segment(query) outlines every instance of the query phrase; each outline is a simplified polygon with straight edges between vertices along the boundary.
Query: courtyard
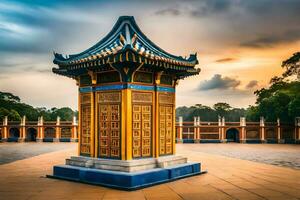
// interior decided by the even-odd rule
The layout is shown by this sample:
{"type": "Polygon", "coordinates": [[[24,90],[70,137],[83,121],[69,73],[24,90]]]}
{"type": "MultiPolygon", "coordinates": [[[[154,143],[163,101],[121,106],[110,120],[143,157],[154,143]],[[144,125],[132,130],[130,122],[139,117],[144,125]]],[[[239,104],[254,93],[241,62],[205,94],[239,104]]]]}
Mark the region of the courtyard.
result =
{"type": "Polygon", "coordinates": [[[177,144],[177,154],[187,156],[189,160],[201,162],[203,169],[209,173],[192,177],[131,192],[121,191],[98,186],[90,185],[46,178],[45,174],[51,174],[53,165],[63,164],[66,157],[76,154],[77,144],[73,143],[2,143],[0,146],[1,151],[0,154],[0,199],[119,199],[206,199],[210,200],[217,199],[300,199],[300,166],[300,145],[262,144],[177,144]]]}

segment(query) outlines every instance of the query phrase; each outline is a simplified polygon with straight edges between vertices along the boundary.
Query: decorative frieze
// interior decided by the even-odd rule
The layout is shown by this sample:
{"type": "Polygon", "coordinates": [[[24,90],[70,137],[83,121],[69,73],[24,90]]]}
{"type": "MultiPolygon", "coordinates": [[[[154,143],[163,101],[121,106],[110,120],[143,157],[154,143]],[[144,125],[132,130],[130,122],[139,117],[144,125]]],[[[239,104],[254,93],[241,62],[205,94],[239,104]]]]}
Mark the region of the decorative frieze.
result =
{"type": "Polygon", "coordinates": [[[132,95],[132,102],[135,103],[152,103],[152,93],[140,92],[133,92],[132,95]]]}
{"type": "Polygon", "coordinates": [[[101,103],[108,103],[121,102],[121,96],[120,92],[102,92],[104,93],[99,93],[98,98],[98,102],[101,103]]]}
{"type": "Polygon", "coordinates": [[[160,93],[159,94],[159,104],[174,104],[174,99],[175,101],[174,96],[175,98],[174,93],[164,92],[164,93],[162,92],[160,93]]]}

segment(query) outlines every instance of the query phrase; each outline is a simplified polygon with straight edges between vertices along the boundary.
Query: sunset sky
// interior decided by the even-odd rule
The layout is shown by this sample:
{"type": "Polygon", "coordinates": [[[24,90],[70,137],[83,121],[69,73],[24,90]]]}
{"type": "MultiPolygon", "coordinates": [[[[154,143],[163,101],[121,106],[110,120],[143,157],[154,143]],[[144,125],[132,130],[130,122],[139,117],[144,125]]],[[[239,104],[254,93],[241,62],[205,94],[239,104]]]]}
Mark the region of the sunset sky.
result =
{"type": "Polygon", "coordinates": [[[155,43],[169,53],[185,56],[197,51],[199,63],[196,67],[201,69],[200,75],[181,80],[177,89],[177,106],[198,104],[211,105],[217,102],[226,102],[235,107],[245,107],[255,103],[254,91],[267,86],[271,77],[282,73],[281,62],[289,57],[295,52],[300,50],[300,0],[190,0],[174,1],[169,0],[161,1],[63,1],[59,0],[47,1],[29,1],[0,0],[0,91],[11,92],[21,97],[24,102],[37,107],[60,107],[67,106],[77,109],[77,88],[75,81],[52,73],[53,51],[65,54],[72,54],[81,52],[90,47],[105,36],[109,32],[120,15],[130,15],[134,16],[141,30],[155,43]]]}

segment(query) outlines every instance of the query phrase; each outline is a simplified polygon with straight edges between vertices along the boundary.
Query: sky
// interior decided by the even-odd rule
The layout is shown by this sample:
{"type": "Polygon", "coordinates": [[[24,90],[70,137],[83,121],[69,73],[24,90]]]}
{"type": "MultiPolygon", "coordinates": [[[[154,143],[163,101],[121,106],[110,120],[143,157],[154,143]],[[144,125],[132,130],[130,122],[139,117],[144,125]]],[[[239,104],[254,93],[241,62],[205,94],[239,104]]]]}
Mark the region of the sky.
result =
{"type": "Polygon", "coordinates": [[[0,0],[0,91],[11,92],[20,97],[22,101],[37,107],[62,107],[67,106],[77,110],[77,100],[78,90],[74,80],[54,74],[50,71],[54,66],[53,61],[53,51],[65,54],[73,54],[81,52],[90,47],[105,36],[111,29],[119,16],[126,15],[134,16],[140,28],[153,42],[166,51],[175,55],[187,56],[191,53],[197,52],[199,63],[195,68],[201,68],[201,73],[197,76],[190,77],[180,81],[177,90],[176,102],[177,106],[200,104],[211,106],[218,102],[226,102],[235,107],[247,107],[255,103],[254,91],[268,86],[271,77],[282,74],[281,62],[289,57],[300,49],[300,0],[180,0],[140,1],[136,0],[120,1],[99,1],[54,0],[50,1],[38,0],[25,0],[21,1],[9,0],[0,0]]]}

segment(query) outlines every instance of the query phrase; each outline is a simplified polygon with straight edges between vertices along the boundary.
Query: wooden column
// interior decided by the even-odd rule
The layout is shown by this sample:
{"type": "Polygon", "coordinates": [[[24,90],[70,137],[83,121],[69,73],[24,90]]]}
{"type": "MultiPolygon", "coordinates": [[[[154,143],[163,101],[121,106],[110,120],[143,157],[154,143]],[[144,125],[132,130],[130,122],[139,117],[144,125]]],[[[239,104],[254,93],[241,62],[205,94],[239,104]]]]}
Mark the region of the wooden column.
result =
{"type": "Polygon", "coordinates": [[[126,89],[122,90],[122,107],[121,105],[122,113],[121,117],[122,121],[122,126],[121,124],[122,129],[121,134],[121,138],[126,138],[124,139],[126,140],[122,139],[122,151],[121,159],[124,160],[132,160],[132,104],[131,97],[132,91],[129,89],[126,89]]]}

